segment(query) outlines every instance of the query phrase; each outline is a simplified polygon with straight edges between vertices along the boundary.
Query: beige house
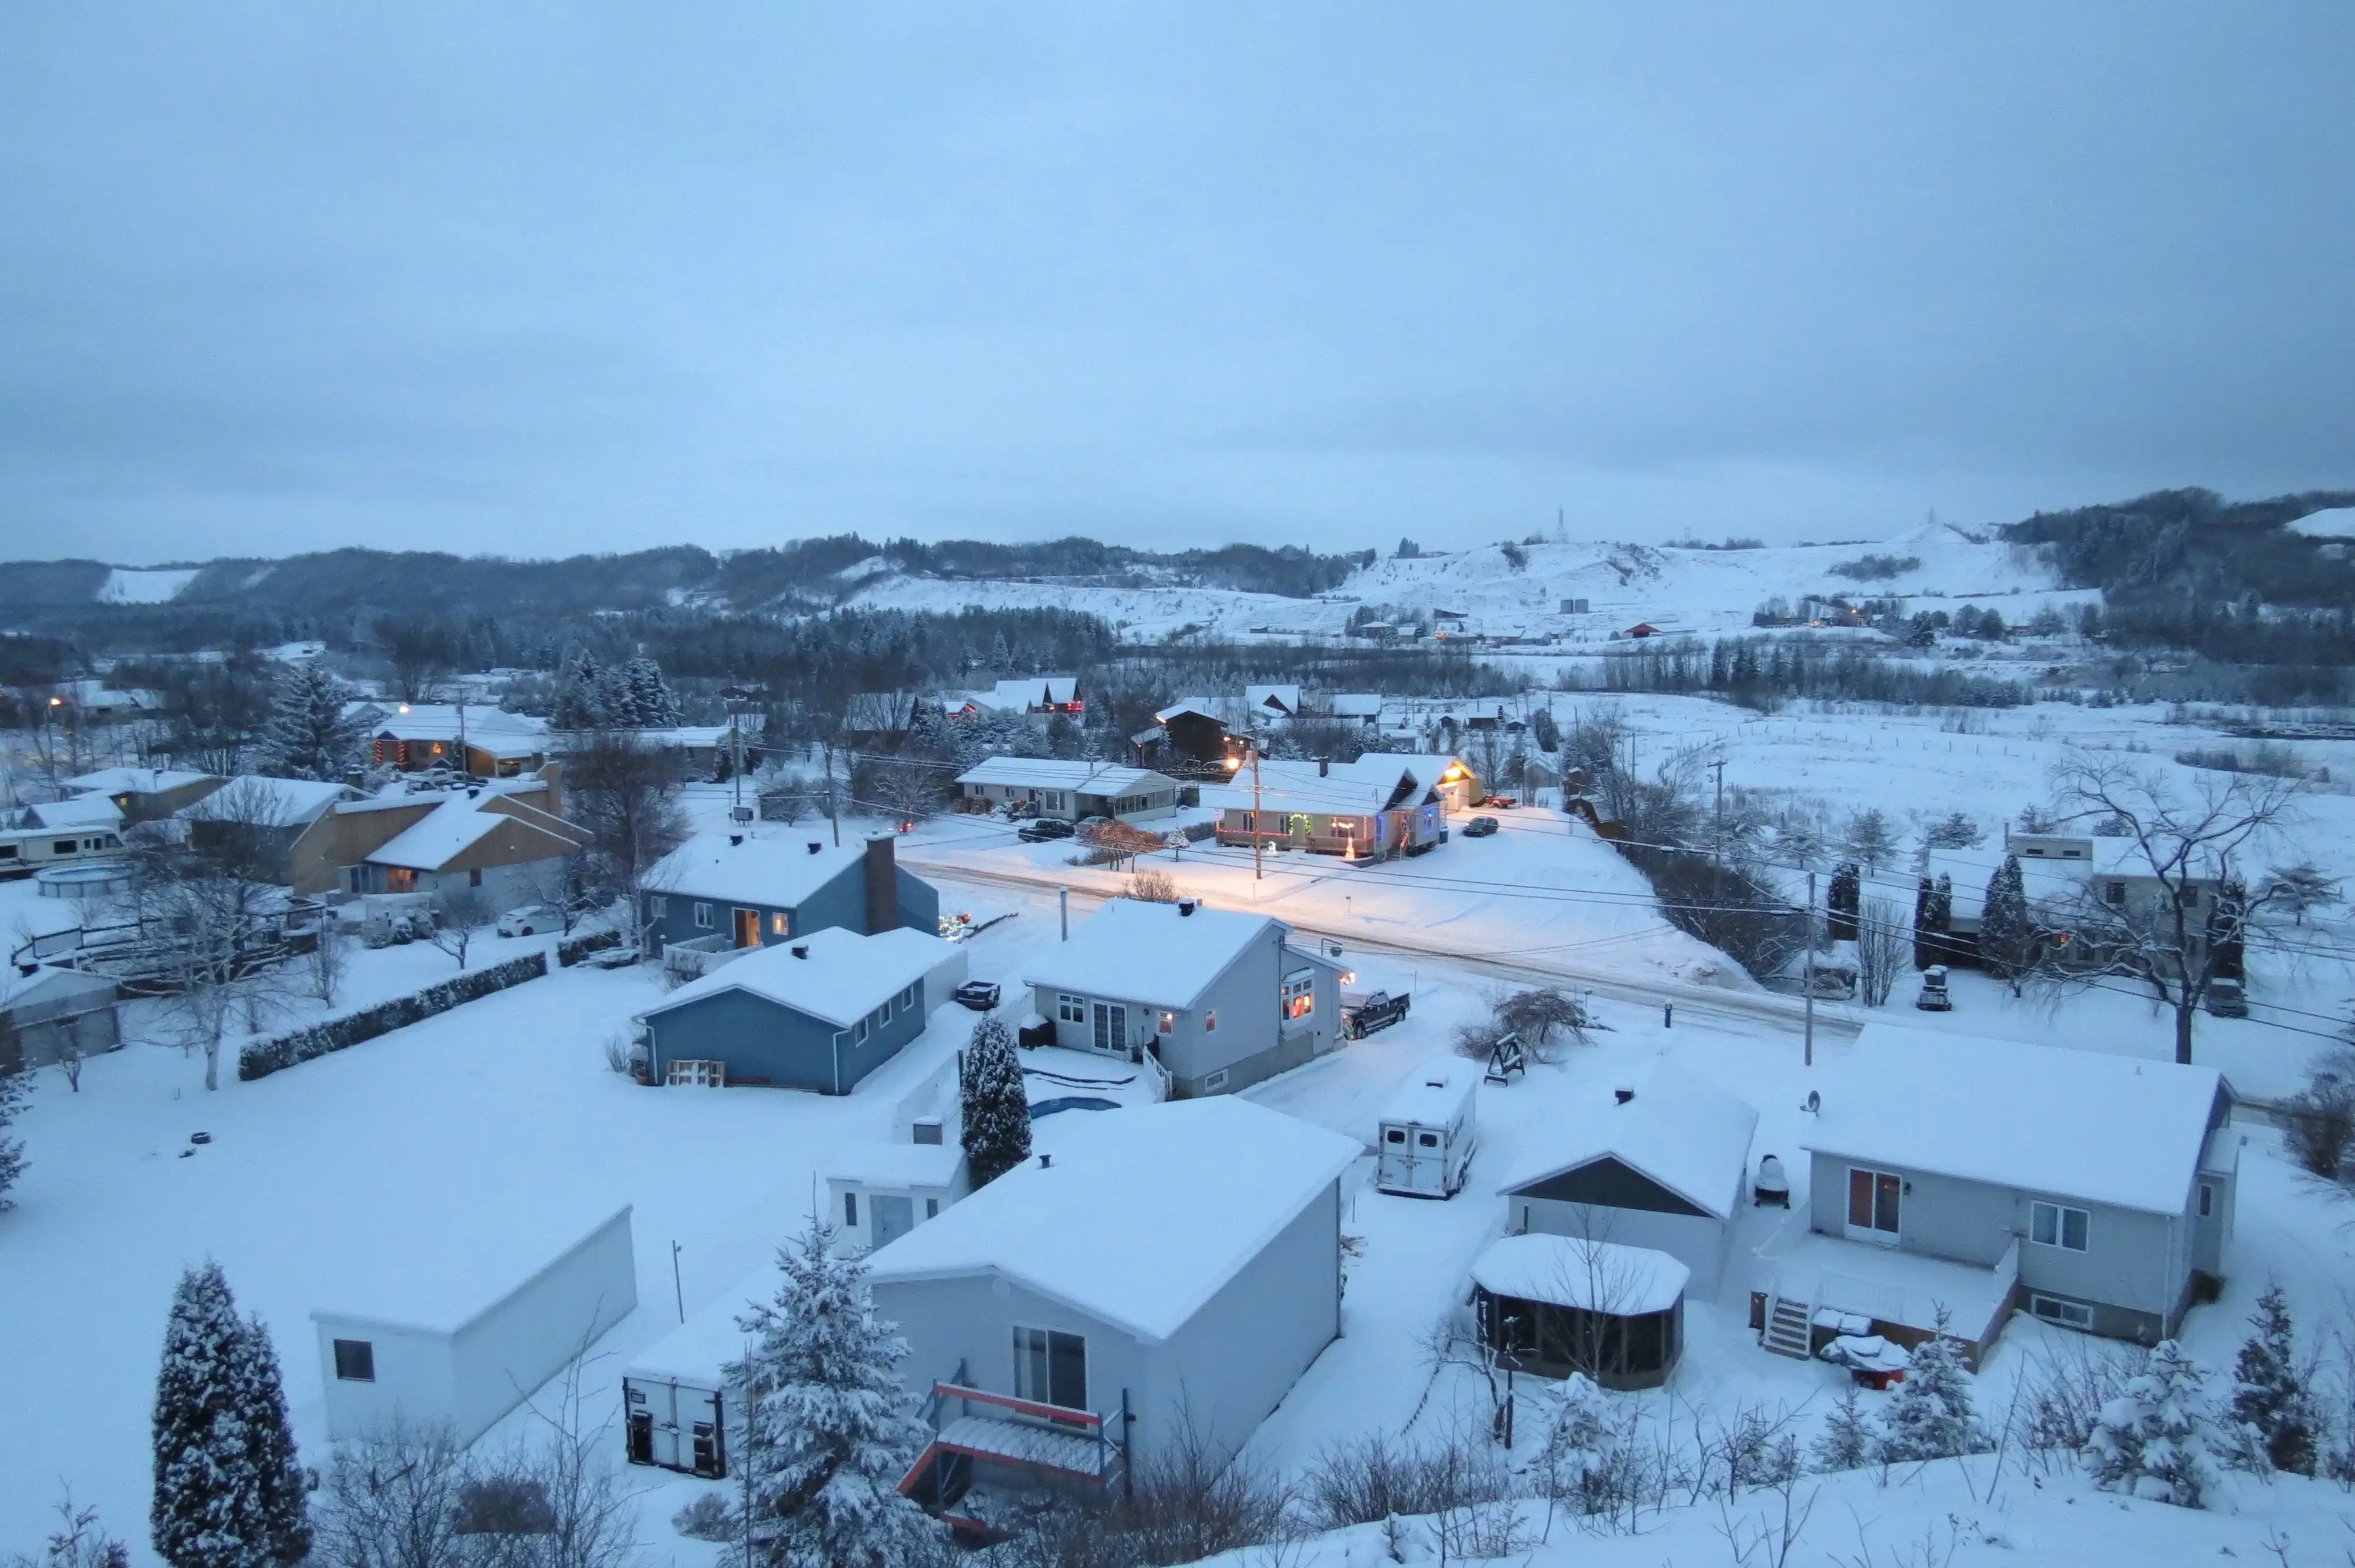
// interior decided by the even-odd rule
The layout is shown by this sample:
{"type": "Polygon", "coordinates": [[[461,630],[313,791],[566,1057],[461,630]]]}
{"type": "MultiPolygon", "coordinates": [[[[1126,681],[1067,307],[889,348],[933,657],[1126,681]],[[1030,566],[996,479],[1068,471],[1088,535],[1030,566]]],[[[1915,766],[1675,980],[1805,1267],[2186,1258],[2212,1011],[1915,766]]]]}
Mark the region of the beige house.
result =
{"type": "Polygon", "coordinates": [[[337,803],[321,814],[296,838],[288,853],[291,886],[299,896],[330,893],[432,893],[458,884],[482,889],[491,902],[526,902],[546,894],[545,885],[591,839],[588,831],[562,817],[559,768],[550,763],[527,780],[485,782],[464,790],[433,791],[337,803]]]}

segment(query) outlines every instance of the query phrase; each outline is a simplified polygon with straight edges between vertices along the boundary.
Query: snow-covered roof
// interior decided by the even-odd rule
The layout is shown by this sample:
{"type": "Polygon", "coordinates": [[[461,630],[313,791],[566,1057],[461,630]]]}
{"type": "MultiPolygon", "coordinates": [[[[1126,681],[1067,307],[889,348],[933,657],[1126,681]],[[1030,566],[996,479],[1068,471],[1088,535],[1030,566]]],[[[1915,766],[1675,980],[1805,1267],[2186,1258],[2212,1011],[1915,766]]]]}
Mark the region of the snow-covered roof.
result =
{"type": "Polygon", "coordinates": [[[309,823],[337,802],[359,800],[358,791],[343,783],[241,774],[229,779],[221,789],[174,814],[186,821],[249,821],[266,826],[290,826],[309,823]]]}
{"type": "Polygon", "coordinates": [[[1676,1257],[1653,1249],[1540,1233],[1499,1237],[1476,1258],[1471,1271],[1475,1283],[1494,1295],[1625,1317],[1668,1310],[1676,1305],[1690,1279],[1689,1268],[1676,1257]]]}
{"type": "Polygon", "coordinates": [[[1154,715],[1157,723],[1166,724],[1177,716],[1188,714],[1223,723],[1219,705],[1211,698],[1201,696],[1188,696],[1158,711],[1154,715]]]}
{"type": "MultiPolygon", "coordinates": [[[[529,814],[538,821],[482,809],[501,792],[486,791],[443,798],[427,815],[411,824],[367,857],[368,863],[431,871],[438,870],[504,823],[515,821],[543,833],[554,832],[560,821],[535,809],[529,814]]],[[[564,850],[551,853],[566,853],[573,846],[568,842],[564,850]]]]}
{"type": "Polygon", "coordinates": [[[999,680],[990,694],[980,699],[991,706],[1020,710],[1036,705],[1063,705],[1073,702],[1076,693],[1076,677],[1071,675],[1044,675],[999,680]]]}
{"type": "Polygon", "coordinates": [[[645,891],[793,909],[846,871],[861,863],[866,852],[862,842],[834,848],[823,838],[799,832],[767,836],[742,835],[742,842],[731,842],[729,832],[706,832],[693,837],[646,872],[641,882],[645,891]]]}
{"type": "Polygon", "coordinates": [[[1398,753],[1368,752],[1361,755],[1352,766],[1361,768],[1372,767],[1385,770],[1396,768],[1411,772],[1419,783],[1427,788],[1437,787],[1451,767],[1460,768],[1465,775],[1476,772],[1469,764],[1455,754],[1398,753]]]}
{"type": "MultiPolygon", "coordinates": [[[[1347,763],[1287,760],[1263,761],[1258,771],[1261,809],[1337,814],[1369,814],[1387,809],[1395,798],[1402,806],[1417,803],[1423,797],[1412,785],[1428,783],[1400,758],[1375,756],[1347,763]]],[[[1251,773],[1244,769],[1231,776],[1229,787],[1241,792],[1250,789],[1251,773]]],[[[1248,800],[1239,796],[1231,804],[1249,805],[1248,800]]]]}
{"type": "Polygon", "coordinates": [[[112,829],[119,827],[123,818],[121,810],[105,794],[91,793],[56,801],[37,803],[25,808],[27,825],[50,830],[112,829]]]}
{"type": "Polygon", "coordinates": [[[1270,928],[1288,933],[1289,927],[1269,916],[1209,907],[1197,903],[1188,916],[1183,905],[1113,899],[1073,931],[1070,939],[1046,948],[1026,971],[1024,983],[1175,1010],[1191,1010],[1216,979],[1270,928]]]}
{"type": "Polygon", "coordinates": [[[111,767],[64,779],[62,788],[76,791],[93,791],[108,795],[128,794],[156,794],[201,783],[213,776],[203,772],[127,767],[111,767]]]}
{"type": "MultiPolygon", "coordinates": [[[[482,1193],[453,1190],[408,1208],[415,1245],[387,1245],[381,1226],[353,1226],[336,1235],[306,1241],[304,1271],[314,1277],[333,1280],[320,1294],[332,1304],[313,1310],[314,1320],[357,1320],[452,1334],[537,1280],[617,1222],[628,1226],[633,1208],[550,1189],[534,1192],[529,1202],[484,1202],[482,1193]]],[[[575,1322],[563,1330],[575,1336],[588,1325],[575,1322]]]]}
{"type": "Polygon", "coordinates": [[[851,1146],[836,1152],[827,1170],[830,1179],[873,1187],[901,1188],[947,1188],[954,1186],[964,1158],[962,1149],[954,1143],[932,1144],[873,1142],[851,1146]]]}
{"type": "Polygon", "coordinates": [[[1167,1340],[1328,1188],[1363,1151],[1355,1141],[1231,1095],[1057,1118],[1050,1166],[1033,1159],[871,1255],[870,1277],[879,1284],[991,1272],[1148,1340],[1167,1340]]]}
{"type": "Polygon", "coordinates": [[[1383,698],[1380,693],[1360,693],[1357,694],[1335,694],[1327,700],[1327,711],[1336,717],[1367,718],[1379,716],[1383,705],[1383,698]]]}
{"type": "MultiPolygon", "coordinates": [[[[824,927],[783,944],[769,946],[738,959],[677,991],[638,1016],[650,1017],[720,992],[736,991],[757,996],[840,1027],[849,1027],[923,978],[954,952],[954,947],[936,936],[905,927],[867,936],[840,927],[824,927]]],[[[925,1003],[934,1005],[946,999],[932,997],[925,1003]]]]}
{"type": "Polygon", "coordinates": [[[115,992],[115,982],[108,977],[48,964],[37,964],[29,974],[14,966],[0,968],[0,1012],[27,1003],[51,1002],[73,999],[86,999],[94,1005],[101,995],[111,1000],[115,992]]]}
{"type": "Polygon", "coordinates": [[[1109,798],[1175,786],[1175,781],[1150,770],[1075,759],[1039,758],[997,756],[988,758],[956,777],[955,783],[1064,790],[1109,798]]]}
{"type": "Polygon", "coordinates": [[[547,720],[538,716],[511,713],[488,705],[467,705],[462,717],[458,705],[436,704],[386,705],[371,701],[346,705],[347,714],[357,709],[374,734],[410,741],[455,741],[463,729],[468,746],[498,757],[528,756],[545,749],[549,729],[547,720]]]}
{"type": "Polygon", "coordinates": [[[1731,1221],[1747,1182],[1748,1157],[1758,1118],[1753,1107],[1681,1071],[1663,1066],[1634,1087],[1633,1098],[1620,1104],[1614,1092],[1599,1087],[1560,1124],[1560,1138],[1542,1141],[1499,1186],[1500,1192],[1511,1193],[1606,1157],[1619,1161],[1711,1215],[1731,1221]]]}
{"type": "Polygon", "coordinates": [[[2355,508],[2332,508],[2310,514],[2292,521],[2286,525],[2289,532],[2311,537],[2333,539],[2355,539],[2355,508]]]}
{"type": "Polygon", "coordinates": [[[1298,713],[1301,704],[1301,688],[1295,683],[1247,684],[1244,689],[1244,701],[1247,708],[1256,713],[1281,713],[1287,715],[1298,713]]]}
{"type": "Polygon", "coordinates": [[[2179,1214],[2190,1194],[2222,1080],[2213,1068],[1869,1023],[1843,1062],[1824,1069],[1820,1110],[1802,1126],[1801,1148],[1898,1170],[1930,1172],[2056,1197],[2073,1198],[2156,1213],[2179,1214]]]}
{"type": "Polygon", "coordinates": [[[717,1390],[722,1385],[722,1367],[743,1358],[751,1339],[737,1322],[754,1301],[773,1299],[780,1283],[778,1267],[771,1264],[739,1281],[624,1364],[623,1377],[650,1383],[676,1383],[692,1387],[717,1390]]]}
{"type": "Polygon", "coordinates": [[[1413,1072],[1385,1101],[1379,1118],[1380,1122],[1421,1126],[1444,1126],[1468,1099],[1474,1097],[1486,1070],[1481,1065],[1461,1057],[1445,1056],[1434,1058],[1413,1072]]]}

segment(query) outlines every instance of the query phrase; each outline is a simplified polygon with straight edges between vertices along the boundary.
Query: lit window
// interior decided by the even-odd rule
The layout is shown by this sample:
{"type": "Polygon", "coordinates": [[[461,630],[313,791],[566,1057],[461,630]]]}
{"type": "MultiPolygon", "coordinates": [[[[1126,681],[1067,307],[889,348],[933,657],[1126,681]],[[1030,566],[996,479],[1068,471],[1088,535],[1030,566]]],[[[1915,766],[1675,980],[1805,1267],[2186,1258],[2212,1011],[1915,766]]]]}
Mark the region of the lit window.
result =
{"type": "Polygon", "coordinates": [[[1313,971],[1301,970],[1287,978],[1283,984],[1281,1008],[1282,1016],[1289,1021],[1310,1017],[1315,1011],[1314,980],[1313,971]]]}
{"type": "Polygon", "coordinates": [[[2031,1207],[2031,1240],[2039,1245],[2058,1246],[2063,1249],[2083,1252],[2088,1250],[2090,1216],[2083,1209],[2037,1201],[2031,1207]]]}
{"type": "Polygon", "coordinates": [[[1162,1035],[1169,1035],[1174,1032],[1175,1013],[1170,1012],[1164,1012],[1157,1014],[1156,1026],[1156,1033],[1162,1035]]]}
{"type": "Polygon", "coordinates": [[[1204,1016],[1203,1028],[1205,1032],[1215,1032],[1218,1026],[1216,1010],[1206,1011],[1204,1016]]]}
{"type": "Polygon", "coordinates": [[[773,912],[771,916],[771,929],[773,935],[783,937],[790,935],[788,914],[782,912],[773,912]]]}

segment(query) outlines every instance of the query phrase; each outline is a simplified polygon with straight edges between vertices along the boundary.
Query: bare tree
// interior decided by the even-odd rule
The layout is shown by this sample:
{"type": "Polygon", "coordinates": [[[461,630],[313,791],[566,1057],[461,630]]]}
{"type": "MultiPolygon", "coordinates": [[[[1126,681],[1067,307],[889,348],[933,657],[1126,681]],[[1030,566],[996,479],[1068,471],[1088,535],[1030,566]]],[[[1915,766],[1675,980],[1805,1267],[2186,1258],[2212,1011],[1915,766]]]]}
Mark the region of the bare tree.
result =
{"type": "Polygon", "coordinates": [[[946,775],[938,768],[915,761],[890,760],[873,766],[868,785],[872,805],[894,819],[921,821],[938,814],[944,801],[946,775]]]}
{"type": "Polygon", "coordinates": [[[2330,906],[2340,902],[2339,883],[2322,873],[2311,861],[2303,861],[2294,865],[2274,870],[2267,879],[2266,889],[2272,903],[2291,912],[2297,926],[2303,926],[2308,910],[2330,906]]]}
{"type": "Polygon", "coordinates": [[[453,1568],[461,1560],[458,1506],[468,1475],[464,1453],[447,1427],[413,1427],[398,1420],[371,1438],[338,1445],[322,1486],[314,1560],[327,1568],[453,1568]]]}
{"type": "Polygon", "coordinates": [[[432,896],[433,926],[430,938],[434,946],[453,957],[462,970],[466,967],[468,952],[474,939],[497,915],[479,887],[454,884],[439,889],[432,896]]]}
{"type": "Polygon", "coordinates": [[[1163,847],[1163,836],[1112,817],[1081,828],[1077,837],[1103,863],[1117,870],[1132,867],[1137,856],[1163,847]]]}
{"type": "Polygon", "coordinates": [[[239,776],[197,804],[188,813],[187,842],[189,849],[218,872],[259,882],[283,884],[289,879],[286,856],[300,825],[272,781],[253,776],[239,776]]]}
{"type": "Polygon", "coordinates": [[[449,673],[456,657],[454,640],[448,629],[437,621],[417,617],[384,616],[376,620],[373,630],[391,669],[397,695],[402,702],[431,702],[449,673]]]}
{"type": "Polygon", "coordinates": [[[1178,902],[1180,895],[1178,885],[1173,875],[1166,872],[1147,871],[1132,874],[1123,895],[1131,900],[1167,904],[1178,902]]]}
{"type": "Polygon", "coordinates": [[[287,895],[275,886],[222,871],[202,857],[161,846],[141,856],[131,895],[141,932],[135,960],[146,982],[163,995],[160,1021],[183,1047],[204,1053],[206,1089],[218,1089],[220,1046],[240,1014],[250,1029],[258,1029],[262,1015],[280,1002],[286,982],[281,962],[288,954],[282,928],[287,895]]]}
{"type": "Polygon", "coordinates": [[[2044,979],[2062,984],[2088,984],[2105,976],[2126,977],[2148,988],[2157,1002],[2174,1013],[2176,1061],[2191,1062],[2195,1020],[2215,980],[2239,974],[2246,943],[2260,931],[2255,916],[2279,897],[2279,884],[2253,895],[2240,883],[2242,857],[2259,841],[2291,822],[2304,780],[2250,774],[2203,774],[2189,797],[2158,776],[2109,758],[2091,757],[2062,764],[2056,775],[2056,795],[2070,817],[2124,823],[2122,863],[2083,885],[2064,908],[2046,915],[2065,924],[2065,937],[2038,967],[2044,979]]]}
{"type": "Polygon", "coordinates": [[[590,732],[566,759],[565,786],[567,814],[589,832],[591,840],[583,853],[583,882],[602,898],[634,897],[645,871],[686,841],[689,829],[679,802],[680,784],[667,759],[631,732],[606,729],[590,732]]]}
{"type": "Polygon", "coordinates": [[[1864,901],[1859,916],[1855,948],[1857,957],[1859,989],[1867,1006],[1878,1008],[1887,1003],[1900,977],[1910,965],[1912,942],[1905,915],[1894,901],[1876,898],[1864,901]]]}

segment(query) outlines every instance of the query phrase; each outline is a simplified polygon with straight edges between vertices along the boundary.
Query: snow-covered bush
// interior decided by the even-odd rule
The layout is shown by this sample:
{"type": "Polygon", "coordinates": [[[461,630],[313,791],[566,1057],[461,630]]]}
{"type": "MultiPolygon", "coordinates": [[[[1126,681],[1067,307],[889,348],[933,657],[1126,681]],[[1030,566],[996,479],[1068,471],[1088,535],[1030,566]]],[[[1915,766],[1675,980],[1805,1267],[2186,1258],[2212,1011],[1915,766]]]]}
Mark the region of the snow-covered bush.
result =
{"type": "Polygon", "coordinates": [[[1974,1409],[1971,1375],[1965,1366],[1962,1342],[1946,1333],[1946,1314],[1939,1312],[1936,1333],[1911,1351],[1912,1365],[1891,1398],[1879,1435],[1878,1457],[1892,1462],[1929,1460],[1984,1451],[1990,1446],[1974,1409]]]}
{"type": "Polygon", "coordinates": [[[466,972],[409,995],[389,999],[368,1008],[248,1044],[240,1054],[239,1077],[250,1082],[293,1065],[370,1040],[462,1004],[549,974],[546,954],[533,953],[478,970],[466,972]]]}
{"type": "Polygon", "coordinates": [[[1815,1468],[1827,1474],[1862,1468],[1872,1461],[1875,1439],[1855,1387],[1849,1386],[1833,1406],[1815,1441],[1811,1452],[1815,1468]]]}
{"type": "Polygon", "coordinates": [[[13,1206],[6,1194],[27,1166],[21,1140],[9,1139],[4,1134],[21,1112],[31,1087],[31,1074],[22,1070],[16,1072],[0,1071],[0,1212],[13,1206]]]}
{"type": "Polygon", "coordinates": [[[2172,1339],[2153,1348],[2147,1371],[2128,1383],[2123,1393],[2105,1405],[2083,1456],[2098,1486],[2192,1509],[2204,1508],[2218,1481],[2211,1452],[2214,1419],[2200,1369],[2172,1339]]]}

